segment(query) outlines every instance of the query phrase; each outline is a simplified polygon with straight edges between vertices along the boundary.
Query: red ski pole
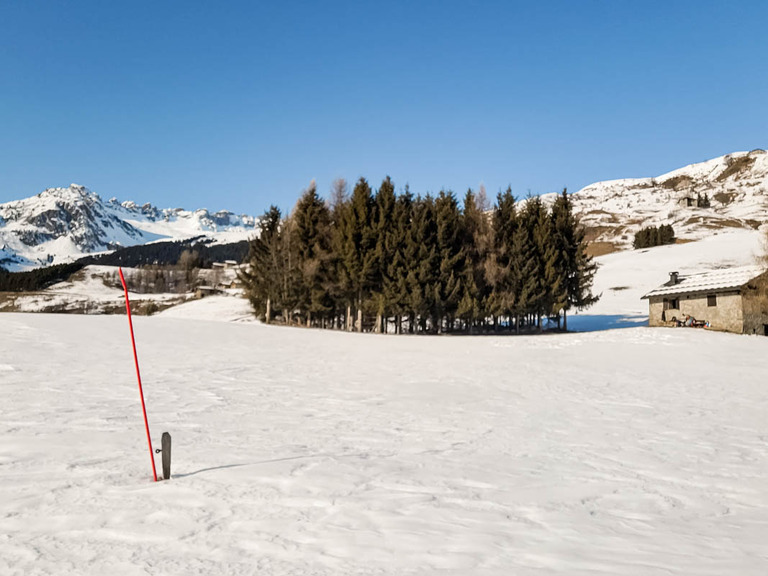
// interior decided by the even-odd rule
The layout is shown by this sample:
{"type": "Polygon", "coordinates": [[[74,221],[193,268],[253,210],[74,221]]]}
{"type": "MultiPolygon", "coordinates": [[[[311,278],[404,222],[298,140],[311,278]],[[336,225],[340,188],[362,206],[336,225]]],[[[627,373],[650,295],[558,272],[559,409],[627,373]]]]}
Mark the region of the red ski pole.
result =
{"type": "Polygon", "coordinates": [[[143,414],[149,449],[151,459],[153,476],[155,482],[157,482],[157,477],[153,451],[144,399],[136,348],[129,301],[127,285],[121,268],[119,268],[119,275],[125,293],[126,307],[129,324],[135,364],[143,414]]]}

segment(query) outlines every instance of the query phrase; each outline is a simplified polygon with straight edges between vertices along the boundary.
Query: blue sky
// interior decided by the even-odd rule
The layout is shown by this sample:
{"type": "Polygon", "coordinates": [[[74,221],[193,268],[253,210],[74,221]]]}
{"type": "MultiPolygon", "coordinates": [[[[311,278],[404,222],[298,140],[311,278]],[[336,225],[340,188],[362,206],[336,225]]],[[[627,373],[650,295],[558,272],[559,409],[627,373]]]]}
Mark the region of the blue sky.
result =
{"type": "Polygon", "coordinates": [[[574,1],[552,2],[186,2],[7,1],[0,4],[0,202],[27,197],[49,187],[80,183],[106,197],[154,203],[161,207],[210,208],[260,215],[272,202],[288,210],[313,177],[325,196],[333,179],[367,177],[375,188],[388,173],[400,190],[407,182],[415,194],[450,189],[460,195],[483,182],[491,196],[509,184],[517,195],[577,189],[597,180],[649,176],[734,151],[768,147],[768,3],[574,1]]]}

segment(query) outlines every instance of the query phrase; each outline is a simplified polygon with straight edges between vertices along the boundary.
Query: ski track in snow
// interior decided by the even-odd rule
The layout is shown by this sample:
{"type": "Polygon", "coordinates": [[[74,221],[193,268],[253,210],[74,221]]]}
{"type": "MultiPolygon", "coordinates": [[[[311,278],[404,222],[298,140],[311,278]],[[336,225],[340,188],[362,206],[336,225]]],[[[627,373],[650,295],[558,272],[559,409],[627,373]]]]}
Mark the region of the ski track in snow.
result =
{"type": "Polygon", "coordinates": [[[763,575],[768,573],[768,423],[766,419],[768,339],[693,331],[642,328],[540,337],[394,337],[350,334],[164,317],[134,318],[153,444],[165,429],[173,434],[173,480],[152,484],[126,318],[3,314],[0,336],[0,388],[3,394],[0,424],[0,574],[25,574],[460,574],[763,575]]]}

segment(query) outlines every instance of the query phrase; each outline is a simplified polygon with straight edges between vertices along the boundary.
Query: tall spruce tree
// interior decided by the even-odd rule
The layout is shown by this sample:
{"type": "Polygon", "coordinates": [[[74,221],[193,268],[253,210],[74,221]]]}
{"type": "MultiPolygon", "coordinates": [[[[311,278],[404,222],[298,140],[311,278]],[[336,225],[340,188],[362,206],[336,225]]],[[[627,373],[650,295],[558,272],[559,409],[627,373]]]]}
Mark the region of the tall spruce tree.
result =
{"type": "Polygon", "coordinates": [[[567,331],[567,311],[574,308],[579,309],[585,308],[597,301],[598,297],[592,295],[591,289],[596,268],[592,258],[588,256],[586,249],[585,231],[579,224],[573,212],[573,207],[570,197],[564,189],[553,205],[554,242],[558,252],[558,265],[561,269],[565,291],[565,302],[562,306],[563,314],[563,328],[567,331]]]}
{"type": "Polygon", "coordinates": [[[375,287],[373,291],[376,309],[376,321],[375,328],[376,332],[386,331],[386,323],[393,306],[391,296],[394,279],[390,274],[390,264],[395,255],[397,248],[397,231],[393,226],[393,222],[396,200],[394,185],[388,175],[383,181],[376,195],[375,223],[376,247],[376,272],[374,280],[375,287]]]}
{"type": "Polygon", "coordinates": [[[440,256],[437,239],[437,228],[434,199],[429,195],[422,197],[418,197],[414,203],[413,216],[413,221],[407,240],[408,245],[413,254],[407,280],[412,322],[417,322],[421,332],[427,331],[430,326],[433,332],[437,327],[437,307],[436,303],[439,290],[440,256]]]}
{"type": "Polygon", "coordinates": [[[329,199],[331,218],[331,243],[333,256],[331,264],[333,272],[333,279],[329,286],[330,293],[336,309],[336,315],[341,311],[345,312],[342,320],[338,323],[348,331],[352,329],[351,307],[355,297],[351,279],[343,262],[344,246],[345,239],[343,233],[348,221],[347,213],[350,209],[350,204],[347,183],[343,178],[337,178],[332,185],[329,199]]]}
{"type": "Polygon", "coordinates": [[[456,313],[466,322],[468,331],[472,331],[479,320],[483,317],[489,293],[489,284],[486,277],[486,262],[490,249],[490,227],[489,220],[482,207],[478,202],[473,192],[470,188],[464,196],[463,225],[466,256],[463,284],[463,294],[456,313]]]}
{"type": "Polygon", "coordinates": [[[329,209],[317,193],[315,182],[313,181],[297,203],[293,213],[293,231],[295,235],[295,248],[297,256],[297,265],[300,272],[300,285],[298,291],[298,305],[304,315],[307,326],[311,326],[313,315],[321,315],[328,312],[333,308],[329,290],[331,279],[330,275],[332,258],[331,247],[331,232],[330,228],[331,218],[329,209]]]}
{"type": "Polygon", "coordinates": [[[513,270],[519,282],[520,290],[518,300],[515,307],[516,316],[526,318],[526,325],[531,325],[536,317],[543,310],[546,297],[546,288],[544,284],[544,274],[543,259],[536,236],[540,199],[536,197],[529,197],[519,215],[519,224],[515,232],[513,244],[513,270]]]}
{"type": "Polygon", "coordinates": [[[402,330],[402,317],[409,313],[408,302],[408,286],[407,282],[409,267],[409,260],[413,251],[408,243],[408,234],[411,224],[413,209],[413,197],[406,184],[405,192],[397,195],[392,217],[391,232],[387,237],[387,249],[391,257],[385,264],[384,282],[383,287],[385,298],[396,317],[395,331],[399,334],[402,330]]]}
{"type": "MultiPolygon", "coordinates": [[[[517,310],[521,294],[521,271],[515,250],[520,220],[517,213],[516,200],[509,186],[504,192],[499,192],[492,217],[492,238],[491,243],[492,249],[485,266],[486,276],[491,286],[488,302],[488,311],[494,316],[494,328],[498,330],[498,317],[505,317],[510,319],[517,316],[517,310]]],[[[519,325],[519,318],[515,321],[519,325]]]]}
{"type": "Polygon", "coordinates": [[[564,314],[568,306],[568,278],[573,265],[576,228],[575,220],[572,213],[571,202],[566,189],[563,189],[562,193],[558,196],[552,206],[551,217],[552,232],[551,241],[554,257],[553,267],[550,271],[551,275],[548,281],[551,287],[552,304],[551,313],[556,316],[559,329],[561,320],[560,311],[564,314]]]}
{"type": "Polygon", "coordinates": [[[453,323],[463,291],[463,286],[466,251],[462,217],[455,194],[449,191],[441,191],[435,200],[435,210],[437,233],[437,244],[439,255],[439,270],[436,299],[436,309],[439,331],[445,326],[450,331],[453,327],[453,323]]]}
{"type": "Polygon", "coordinates": [[[285,324],[290,324],[294,321],[301,297],[300,288],[302,284],[302,276],[298,263],[299,259],[296,248],[296,235],[294,231],[295,223],[292,215],[283,220],[279,235],[281,264],[280,263],[281,283],[280,303],[285,324]]]}
{"type": "Polygon", "coordinates": [[[280,210],[273,205],[260,219],[260,234],[249,242],[249,253],[246,267],[238,273],[245,288],[245,292],[257,315],[269,323],[276,314],[282,314],[286,323],[290,322],[294,310],[298,303],[298,292],[301,281],[299,273],[292,235],[292,223],[290,219],[282,220],[280,210]]]}
{"type": "Polygon", "coordinates": [[[538,254],[540,255],[543,275],[542,282],[543,293],[537,313],[537,318],[540,332],[543,328],[541,318],[550,318],[556,316],[559,325],[559,313],[565,301],[565,281],[561,267],[559,266],[558,249],[555,239],[554,224],[547,206],[542,202],[540,198],[536,197],[536,211],[535,234],[538,254]]]}
{"type": "Polygon", "coordinates": [[[357,330],[362,332],[363,312],[363,307],[372,287],[377,270],[376,263],[376,237],[373,218],[375,204],[370,187],[364,178],[360,178],[354,188],[348,208],[343,214],[340,228],[341,240],[341,265],[344,275],[350,286],[357,312],[357,330]]]}
{"type": "Polygon", "coordinates": [[[281,211],[273,204],[260,219],[259,235],[250,240],[247,266],[239,270],[238,275],[243,283],[246,295],[257,315],[263,318],[267,324],[271,321],[274,310],[281,310],[283,305],[281,296],[283,292],[283,270],[284,260],[282,252],[283,244],[280,237],[282,224],[281,211]]]}

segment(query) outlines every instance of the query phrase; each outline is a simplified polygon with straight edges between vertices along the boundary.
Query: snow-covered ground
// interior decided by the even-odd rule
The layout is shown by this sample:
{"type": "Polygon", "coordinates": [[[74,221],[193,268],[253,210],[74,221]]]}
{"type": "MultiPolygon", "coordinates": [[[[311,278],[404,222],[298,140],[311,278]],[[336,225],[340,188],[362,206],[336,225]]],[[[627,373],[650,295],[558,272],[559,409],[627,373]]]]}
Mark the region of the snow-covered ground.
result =
{"type": "MultiPolygon", "coordinates": [[[[106,276],[112,275],[116,278],[118,267],[90,265],[75,274],[68,281],[56,283],[42,291],[30,293],[4,293],[4,299],[0,304],[0,311],[40,312],[55,311],[97,314],[123,312],[125,307],[124,291],[118,287],[107,285],[104,280],[106,276]]],[[[151,302],[158,306],[171,306],[191,298],[192,294],[163,293],[157,294],[144,294],[132,293],[130,298],[134,305],[132,309],[144,306],[151,302]]],[[[136,271],[131,268],[124,268],[125,275],[129,278],[136,271]]]]}
{"type": "Polygon", "coordinates": [[[764,232],[752,230],[717,231],[701,241],[637,250],[625,250],[596,258],[598,269],[594,282],[593,293],[601,295],[599,302],[583,312],[569,316],[568,325],[569,330],[586,331],[645,325],[648,319],[648,302],[641,297],[669,279],[669,272],[678,271],[683,274],[708,271],[712,269],[754,265],[765,248],[763,242],[764,232]]]}
{"type": "MultiPolygon", "coordinates": [[[[602,256],[594,286],[603,298],[592,310],[569,318],[569,328],[586,332],[535,336],[425,337],[363,335],[260,325],[252,320],[246,300],[228,294],[188,302],[134,322],[153,442],[166,430],[173,434],[173,480],[153,484],[125,316],[0,314],[0,574],[287,574],[678,575],[768,574],[768,385],[768,338],[679,329],[636,327],[623,330],[585,331],[647,323],[647,303],[639,297],[665,280],[669,271],[688,272],[753,263],[760,248],[758,232],[734,231],[693,243],[602,256]]],[[[57,286],[55,292],[115,300],[120,292],[99,281],[104,270],[88,269],[81,283],[57,286]]]]}
{"type": "Polygon", "coordinates": [[[153,442],[166,430],[173,434],[173,480],[153,484],[125,317],[4,314],[0,334],[0,574],[460,574],[763,575],[768,573],[768,386],[768,339],[688,330],[638,328],[578,334],[511,337],[402,337],[362,335],[195,319],[239,317],[234,298],[219,297],[183,305],[162,315],[134,319],[153,442]]]}

